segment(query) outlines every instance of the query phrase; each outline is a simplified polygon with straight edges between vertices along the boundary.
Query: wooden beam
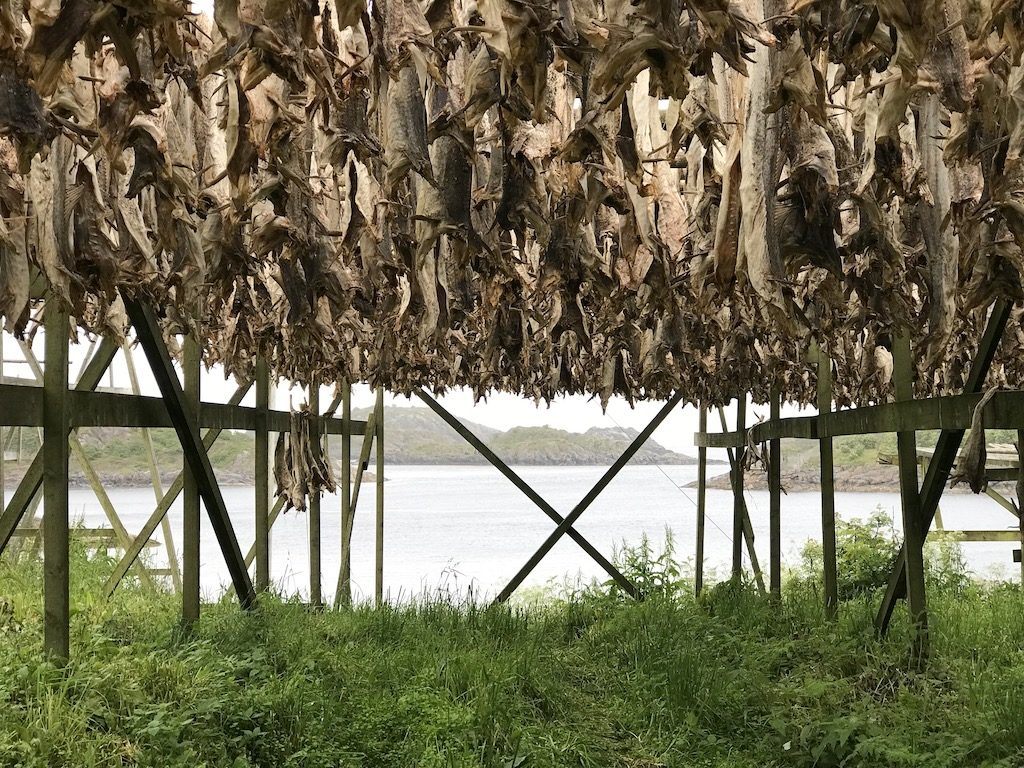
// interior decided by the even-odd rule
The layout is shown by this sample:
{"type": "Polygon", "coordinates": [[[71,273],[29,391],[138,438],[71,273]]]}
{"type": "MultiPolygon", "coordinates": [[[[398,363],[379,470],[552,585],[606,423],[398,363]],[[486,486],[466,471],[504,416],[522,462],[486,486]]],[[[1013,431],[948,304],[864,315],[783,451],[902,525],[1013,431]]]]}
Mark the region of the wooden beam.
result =
{"type": "Polygon", "coordinates": [[[579,518],[647,441],[653,433],[682,400],[683,392],[675,393],[663,406],[655,417],[632,442],[623,453],[556,528],[498,595],[497,602],[505,602],[568,530],[572,528],[579,518]]]}
{"type": "MultiPolygon", "coordinates": [[[[749,511],[746,504],[745,495],[740,495],[742,510],[741,515],[742,539],[745,543],[756,585],[761,594],[765,592],[765,585],[756,550],[754,532],[749,516],[749,511]]],[[[730,483],[736,466],[736,455],[732,449],[727,449],[727,456],[730,466],[730,483]]],[[[727,428],[727,422],[724,409],[719,406],[718,411],[720,420],[723,430],[727,428]]],[[[735,539],[733,540],[735,549],[735,539]]]]}
{"type": "Polygon", "coordinates": [[[351,574],[351,559],[350,538],[346,538],[346,531],[352,531],[352,524],[351,449],[351,436],[347,428],[351,423],[351,383],[345,380],[341,385],[342,409],[342,421],[346,428],[342,440],[341,458],[340,503],[340,558],[341,562],[334,602],[335,607],[351,604],[351,587],[350,578],[345,578],[345,574],[351,574]]]}
{"type": "Polygon", "coordinates": [[[376,500],[376,510],[375,521],[376,525],[375,548],[375,603],[378,608],[383,604],[384,598],[383,578],[384,568],[384,546],[385,524],[384,491],[384,392],[383,387],[378,386],[376,392],[376,408],[377,418],[375,423],[376,439],[376,476],[375,480],[376,500]]]}
{"type": "MultiPolygon", "coordinates": [[[[425,391],[418,390],[414,393],[423,402],[529,499],[551,520],[557,525],[563,524],[564,517],[478,437],[425,391]]],[[[635,598],[640,596],[637,588],[595,547],[581,534],[572,526],[566,534],[585,551],[626,593],[635,598]]]]}
{"type": "MultiPolygon", "coordinates": [[[[321,536],[321,493],[319,489],[310,494],[308,515],[309,553],[310,603],[313,608],[323,608],[322,589],[321,536]]],[[[319,415],[320,409],[319,385],[314,382],[309,385],[309,409],[312,414],[319,415]]],[[[322,449],[323,443],[323,438],[315,423],[311,425],[312,433],[309,438],[316,441],[322,449]]]]}
{"type": "Polygon", "coordinates": [[[970,530],[946,531],[945,533],[952,535],[960,542],[969,543],[1021,543],[1021,535],[1019,530],[1011,529],[1007,529],[1001,530],[997,529],[995,530],[970,530]]]}
{"type": "MultiPolygon", "coordinates": [[[[376,431],[376,424],[377,413],[374,409],[367,420],[368,427],[364,434],[352,490],[351,509],[347,525],[343,522],[342,530],[343,552],[351,552],[351,545],[355,515],[357,509],[364,473],[367,467],[376,431]]],[[[343,557],[339,569],[338,585],[335,597],[335,608],[339,607],[346,598],[351,602],[351,559],[343,557]]]]}
{"type": "MultiPolygon", "coordinates": [[[[819,443],[821,510],[823,534],[822,542],[823,562],[823,583],[825,612],[827,617],[834,618],[838,610],[838,594],[836,525],[834,495],[833,443],[830,436],[819,436],[819,443]]],[[[816,344],[811,353],[817,362],[817,406],[820,415],[830,413],[832,408],[832,374],[831,359],[816,344]]]]}
{"type": "MultiPolygon", "coordinates": [[[[778,438],[773,438],[769,443],[768,470],[769,504],[769,592],[776,599],[781,599],[781,465],[782,461],[781,442],[778,438]]],[[[776,421],[780,420],[781,402],[781,395],[778,387],[774,387],[771,395],[770,418],[776,421]]]]}
{"type": "MultiPolygon", "coordinates": [[[[1019,474],[1016,486],[1018,526],[1019,540],[1024,551],[1024,429],[1018,429],[1017,434],[1018,466],[1018,470],[1019,474]]],[[[1024,587],[1024,562],[1021,562],[1021,583],[1023,589],[1024,587]]]]}
{"type": "MultiPolygon", "coordinates": [[[[731,576],[734,581],[739,582],[742,577],[744,534],[744,517],[746,513],[746,508],[744,494],[744,463],[746,448],[746,442],[741,446],[736,448],[735,458],[731,463],[731,485],[733,496],[732,560],[731,576]]],[[[746,404],[745,395],[739,395],[736,399],[736,431],[741,434],[745,434],[745,426],[746,404]]]]}
{"type": "Polygon", "coordinates": [[[255,606],[255,594],[222,495],[200,435],[197,419],[198,413],[187,403],[163,340],[157,319],[150,307],[136,300],[130,299],[125,301],[129,317],[136,330],[141,345],[151,366],[191,470],[195,477],[237,594],[243,607],[248,609],[255,606]]]}
{"type": "MultiPolygon", "coordinates": [[[[925,587],[925,576],[923,548],[926,534],[921,513],[921,507],[917,473],[918,469],[916,435],[914,431],[902,431],[897,433],[902,519],[904,531],[904,551],[906,558],[906,589],[909,599],[911,622],[915,629],[913,644],[913,658],[921,665],[928,654],[928,620],[925,587]]],[[[914,395],[913,382],[913,369],[910,338],[904,334],[894,339],[893,348],[893,379],[897,401],[911,401],[914,395]]]]}
{"type": "Polygon", "coordinates": [[[268,416],[270,396],[270,375],[266,360],[261,357],[257,359],[255,372],[256,392],[256,413],[254,453],[255,471],[255,577],[255,588],[257,592],[265,592],[269,590],[270,578],[270,526],[269,522],[270,506],[270,435],[268,423],[268,416]]]}
{"type": "Polygon", "coordinates": [[[67,398],[68,384],[68,361],[69,317],[59,297],[50,294],[44,310],[45,336],[45,356],[43,416],[43,484],[44,504],[43,527],[44,575],[44,648],[57,659],[68,659],[70,651],[69,534],[69,502],[68,497],[69,441],[70,423],[67,398]]]}
{"type": "MultiPolygon", "coordinates": [[[[188,458],[185,440],[181,442],[186,453],[183,462],[183,556],[182,621],[184,625],[190,626],[199,620],[201,605],[201,586],[200,563],[201,541],[201,508],[198,476],[203,472],[202,468],[194,468],[188,458]]],[[[201,399],[201,361],[199,344],[191,332],[183,339],[182,362],[184,385],[182,402],[187,416],[194,419],[197,415],[201,399]]]]}
{"type": "MultiPolygon", "coordinates": [[[[921,487],[920,497],[922,526],[925,533],[929,528],[937,508],[964,435],[965,427],[970,425],[969,418],[961,428],[943,429],[938,438],[921,487]]],[[[1013,304],[999,299],[994,305],[963,391],[969,395],[979,392],[982,388],[1003,335],[1013,304]]],[[[906,595],[906,549],[902,549],[890,577],[887,588],[875,620],[876,629],[881,634],[886,634],[896,602],[906,595]]],[[[1019,426],[1019,414],[1024,411],[1017,410],[1018,423],[1014,426],[1019,426]]],[[[915,429],[914,425],[910,424],[908,429],[915,429]]]]}
{"type": "MultiPolygon", "coordinates": [[[[696,518],[695,575],[695,596],[699,598],[703,590],[706,511],[707,461],[707,449],[702,447],[698,449],[698,464],[696,518]]],[[[707,410],[702,402],[699,406],[699,431],[704,434],[707,430],[707,410]]]]}

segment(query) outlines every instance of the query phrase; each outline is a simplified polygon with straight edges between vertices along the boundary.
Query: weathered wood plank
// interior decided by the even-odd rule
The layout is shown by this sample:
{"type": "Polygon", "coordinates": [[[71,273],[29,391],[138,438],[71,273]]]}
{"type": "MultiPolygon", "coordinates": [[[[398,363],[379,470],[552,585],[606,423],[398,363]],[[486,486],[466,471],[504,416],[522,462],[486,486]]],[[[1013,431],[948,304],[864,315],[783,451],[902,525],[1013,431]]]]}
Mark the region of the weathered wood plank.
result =
{"type": "MultiPolygon", "coordinates": [[[[916,629],[913,644],[913,656],[920,664],[928,656],[928,620],[925,587],[924,557],[923,552],[925,533],[921,510],[917,471],[918,465],[916,433],[912,431],[902,431],[897,433],[902,518],[904,530],[904,549],[906,560],[906,585],[912,623],[916,629]]],[[[893,376],[896,397],[898,401],[913,400],[913,369],[910,340],[906,335],[894,339],[893,350],[894,369],[893,376]]]]}
{"type": "MultiPolygon", "coordinates": [[[[707,473],[707,449],[702,447],[698,449],[698,464],[696,518],[695,575],[695,594],[698,598],[703,591],[704,569],[704,550],[705,540],[707,473]]],[[[707,430],[707,410],[702,402],[699,407],[699,431],[704,434],[707,430]]]]}
{"type": "Polygon", "coordinates": [[[68,500],[69,440],[70,424],[67,395],[69,382],[68,368],[69,317],[60,298],[51,296],[45,307],[45,355],[43,415],[43,484],[44,506],[43,523],[44,581],[44,648],[57,659],[67,659],[70,651],[69,538],[69,507],[68,500]]]}
{"type": "Polygon", "coordinates": [[[257,360],[255,373],[256,391],[256,415],[254,443],[255,487],[255,586],[256,592],[265,592],[269,590],[270,576],[270,527],[269,521],[270,507],[270,434],[268,417],[270,394],[270,375],[266,361],[262,357],[257,360]]]}
{"type": "Polygon", "coordinates": [[[255,607],[255,593],[222,495],[201,437],[197,421],[198,411],[187,403],[163,340],[158,322],[150,307],[135,300],[126,300],[126,309],[151,367],[180,441],[190,469],[196,478],[201,495],[241,604],[246,610],[255,607]]]}

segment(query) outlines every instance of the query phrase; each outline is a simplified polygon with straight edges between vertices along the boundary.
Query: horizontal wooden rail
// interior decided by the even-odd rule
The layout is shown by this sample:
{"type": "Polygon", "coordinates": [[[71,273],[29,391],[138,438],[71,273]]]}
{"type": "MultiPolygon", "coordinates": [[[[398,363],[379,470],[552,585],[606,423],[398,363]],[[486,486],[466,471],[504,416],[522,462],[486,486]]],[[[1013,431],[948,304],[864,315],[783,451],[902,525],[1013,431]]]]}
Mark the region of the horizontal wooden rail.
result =
{"type": "MultiPolygon", "coordinates": [[[[172,428],[172,422],[162,398],[105,392],[69,391],[68,396],[72,427],[105,427],[172,428]]],[[[3,426],[23,426],[32,427],[41,425],[43,391],[41,387],[14,385],[0,385],[0,420],[3,426]]],[[[255,431],[258,409],[230,404],[202,403],[200,421],[202,428],[255,431]]],[[[267,414],[270,432],[287,432],[291,429],[290,412],[271,410],[267,414]]],[[[328,434],[343,435],[342,418],[318,417],[328,434]]],[[[351,435],[362,435],[366,425],[365,421],[351,420],[351,435]]]]}
{"type": "MultiPolygon", "coordinates": [[[[750,441],[759,443],[774,439],[803,439],[814,440],[833,437],[906,431],[969,429],[975,408],[983,397],[981,392],[876,405],[812,416],[786,418],[761,422],[745,432],[695,433],[695,447],[718,448],[738,447],[750,441]]],[[[1024,406],[1024,390],[997,392],[984,409],[984,428],[1001,429],[1017,429],[1024,406]]]]}

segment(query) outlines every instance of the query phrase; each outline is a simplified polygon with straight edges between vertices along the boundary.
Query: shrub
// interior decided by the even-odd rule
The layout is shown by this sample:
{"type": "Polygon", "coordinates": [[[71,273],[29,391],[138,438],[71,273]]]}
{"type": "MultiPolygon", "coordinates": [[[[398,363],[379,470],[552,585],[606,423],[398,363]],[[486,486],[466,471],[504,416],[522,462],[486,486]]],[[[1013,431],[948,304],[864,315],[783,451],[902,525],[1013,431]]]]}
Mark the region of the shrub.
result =
{"type": "MultiPolygon", "coordinates": [[[[867,519],[837,520],[836,531],[836,546],[839,598],[845,600],[871,593],[886,586],[889,575],[901,549],[901,541],[897,538],[891,516],[879,506],[867,519]]],[[[811,540],[802,549],[803,576],[811,580],[820,578],[822,571],[822,547],[820,542],[811,540]]]]}

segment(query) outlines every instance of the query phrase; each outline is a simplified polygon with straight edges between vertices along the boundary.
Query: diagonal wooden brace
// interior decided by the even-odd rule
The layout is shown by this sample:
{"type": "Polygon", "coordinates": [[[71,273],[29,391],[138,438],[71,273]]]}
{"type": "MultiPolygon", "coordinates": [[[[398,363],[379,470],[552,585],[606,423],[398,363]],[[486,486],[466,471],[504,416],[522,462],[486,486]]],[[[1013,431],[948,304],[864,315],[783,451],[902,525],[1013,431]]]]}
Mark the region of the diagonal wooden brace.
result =
{"type": "MultiPolygon", "coordinates": [[[[926,536],[936,512],[943,491],[947,483],[965,432],[963,429],[944,429],[940,433],[931,459],[922,482],[919,501],[922,536],[926,536]]],[[[1012,303],[1000,299],[994,305],[964,388],[964,394],[976,393],[981,391],[1009,319],[1012,303]]],[[[887,632],[896,602],[906,596],[906,550],[902,548],[890,576],[888,586],[875,620],[876,630],[883,635],[887,632]]]]}
{"type": "Polygon", "coordinates": [[[623,453],[549,536],[496,598],[496,602],[505,602],[561,538],[572,528],[574,524],[647,441],[653,433],[682,400],[683,394],[680,390],[671,397],[654,418],[626,449],[623,453]]]}
{"type": "MultiPolygon", "coordinates": [[[[174,502],[182,492],[184,483],[183,473],[178,473],[168,490],[163,494],[156,508],[124,553],[104,587],[105,594],[109,597],[117,588],[132,565],[139,556],[156,529],[166,518],[167,513],[174,502]]],[[[212,427],[203,437],[203,445],[208,451],[224,430],[212,427]]],[[[251,382],[239,386],[229,400],[229,405],[237,405],[245,396],[251,387],[251,382]]]]}
{"type": "Polygon", "coordinates": [[[236,592],[244,609],[253,609],[256,604],[256,596],[225,503],[198,426],[198,416],[186,403],[181,384],[175,371],[154,312],[150,306],[136,299],[125,299],[125,306],[162,395],[168,413],[183,449],[185,459],[197,482],[199,493],[204,503],[231,577],[236,592]]]}
{"type": "MultiPolygon", "coordinates": [[[[42,485],[43,479],[43,453],[39,450],[11,498],[6,508],[0,515],[0,554],[2,554],[42,485]]],[[[118,351],[118,345],[111,340],[104,338],[98,349],[83,370],[75,387],[76,391],[92,391],[98,386],[104,374],[118,351]]]]}
{"type": "MultiPolygon", "coordinates": [[[[758,589],[763,594],[765,590],[764,580],[755,547],[753,529],[745,499],[741,497],[743,536],[758,589]]],[[[737,457],[732,448],[727,448],[727,455],[731,472],[735,474],[739,470],[737,457]]],[[[723,431],[727,430],[725,413],[723,408],[718,408],[723,431]]]]}
{"type": "MultiPolygon", "coordinates": [[[[474,448],[481,455],[520,490],[557,525],[561,525],[565,520],[555,509],[475,435],[431,396],[422,390],[417,390],[415,394],[474,448]]],[[[631,582],[577,530],[571,526],[566,529],[566,534],[600,565],[602,569],[632,597],[637,597],[639,593],[635,585],[631,582]]]]}

